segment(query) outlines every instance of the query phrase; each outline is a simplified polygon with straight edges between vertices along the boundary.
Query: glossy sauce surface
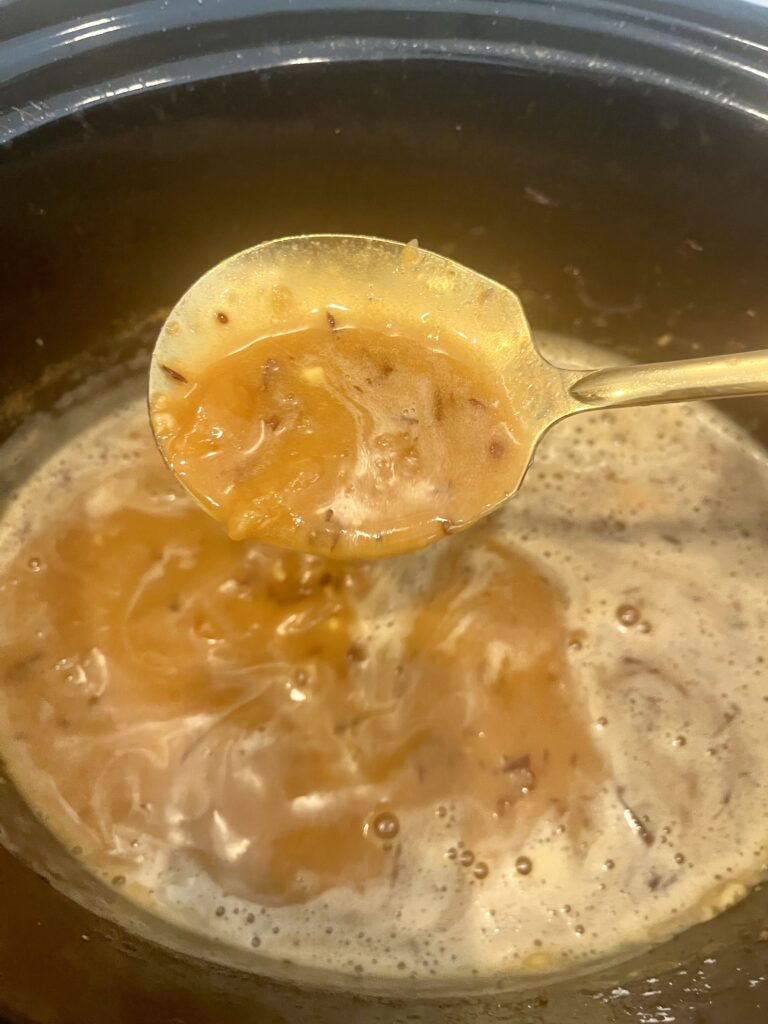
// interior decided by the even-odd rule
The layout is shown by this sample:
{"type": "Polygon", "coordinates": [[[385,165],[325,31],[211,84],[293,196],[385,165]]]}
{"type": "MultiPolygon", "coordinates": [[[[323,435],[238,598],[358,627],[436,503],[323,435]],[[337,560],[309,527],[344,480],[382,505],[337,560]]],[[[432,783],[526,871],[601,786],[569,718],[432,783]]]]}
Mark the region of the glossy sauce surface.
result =
{"type": "Polygon", "coordinates": [[[474,538],[473,557],[462,539],[446,550],[418,594],[398,593],[393,575],[307,556],[233,542],[174,489],[152,449],[105,486],[83,480],[62,516],[23,546],[1,585],[16,620],[39,626],[0,656],[16,741],[26,744],[37,770],[57,780],[58,796],[96,843],[131,861],[147,838],[168,848],[186,848],[225,889],[269,905],[303,901],[338,886],[358,887],[396,866],[394,841],[413,842],[409,813],[448,811],[468,846],[482,850],[496,834],[521,847],[534,819],[551,809],[579,831],[578,800],[592,792],[602,773],[600,757],[571,691],[563,595],[531,559],[489,535],[474,538]],[[364,620],[366,605],[384,598],[399,638],[385,644],[364,620]],[[471,570],[480,556],[485,564],[482,590],[471,570]]]}
{"type": "MultiPolygon", "coordinates": [[[[176,475],[214,517],[225,524],[232,539],[254,537],[274,545],[344,557],[379,557],[427,543],[459,530],[504,499],[530,454],[512,400],[499,376],[476,345],[417,322],[406,335],[355,324],[350,311],[326,310],[309,318],[320,323],[255,340],[190,371],[184,362],[161,365],[172,387],[152,399],[153,424],[163,451],[176,475]]],[[[234,331],[236,313],[211,312],[205,329],[213,334],[234,331]]]]}

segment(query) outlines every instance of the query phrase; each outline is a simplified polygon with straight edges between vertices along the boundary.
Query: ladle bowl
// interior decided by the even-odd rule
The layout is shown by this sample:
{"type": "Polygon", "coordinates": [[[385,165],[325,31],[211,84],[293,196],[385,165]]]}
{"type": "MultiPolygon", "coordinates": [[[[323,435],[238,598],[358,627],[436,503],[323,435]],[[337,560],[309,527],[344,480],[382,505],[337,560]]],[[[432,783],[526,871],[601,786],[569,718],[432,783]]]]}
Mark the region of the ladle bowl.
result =
{"type": "MultiPolygon", "coordinates": [[[[288,237],[262,243],[224,260],[200,278],[179,301],[165,321],[153,353],[149,385],[150,414],[158,446],[174,472],[178,467],[168,458],[162,429],[164,396],[171,397],[180,380],[195,380],[210,363],[239,351],[260,338],[270,338],[295,329],[300,318],[324,310],[347,312],[364,309],[389,330],[408,334],[408,325],[428,321],[436,334],[446,329],[480,354],[502,382],[515,410],[520,457],[510,461],[510,471],[496,504],[479,504],[475,514],[459,525],[465,528],[500,505],[518,491],[543,433],[565,417],[591,410],[768,393],[768,351],[747,352],[703,358],[597,369],[569,369],[553,365],[538,351],[518,297],[508,288],[452,260],[419,247],[416,241],[405,243],[361,235],[321,234],[288,237]],[[211,331],[215,317],[228,326],[226,331],[211,331]]],[[[365,557],[388,555],[425,546],[439,537],[433,518],[420,530],[411,530],[377,546],[373,541],[357,543],[353,554],[365,557]]],[[[297,533],[296,547],[307,551],[303,535],[297,533]]],[[[184,472],[178,478],[188,487],[184,472]]],[[[211,503],[200,502],[211,513],[211,503]]]]}

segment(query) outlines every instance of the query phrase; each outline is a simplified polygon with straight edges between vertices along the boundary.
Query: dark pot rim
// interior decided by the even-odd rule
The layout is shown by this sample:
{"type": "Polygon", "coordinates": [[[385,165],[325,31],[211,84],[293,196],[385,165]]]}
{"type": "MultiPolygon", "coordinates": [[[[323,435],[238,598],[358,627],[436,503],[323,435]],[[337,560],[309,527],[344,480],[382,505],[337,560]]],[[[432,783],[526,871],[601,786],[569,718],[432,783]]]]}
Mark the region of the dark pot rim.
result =
{"type": "Polygon", "coordinates": [[[364,0],[139,0],[101,11],[88,1],[79,6],[94,10],[56,22],[46,0],[16,1],[4,13],[0,39],[0,145],[42,125],[130,94],[222,76],[310,63],[420,59],[495,63],[513,70],[557,71],[602,78],[607,84],[622,79],[729,108],[768,125],[768,11],[761,0],[629,0],[564,0],[556,5],[542,0],[364,0]]]}

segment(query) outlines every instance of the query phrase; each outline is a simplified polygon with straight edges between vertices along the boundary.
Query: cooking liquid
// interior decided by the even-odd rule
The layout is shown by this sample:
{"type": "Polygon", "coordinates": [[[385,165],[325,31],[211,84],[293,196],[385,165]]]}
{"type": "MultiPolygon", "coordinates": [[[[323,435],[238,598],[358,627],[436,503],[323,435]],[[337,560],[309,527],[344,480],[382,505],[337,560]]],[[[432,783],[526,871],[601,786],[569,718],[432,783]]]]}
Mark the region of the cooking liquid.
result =
{"type": "MultiPolygon", "coordinates": [[[[462,528],[505,498],[527,459],[531,444],[522,444],[524,430],[497,369],[472,344],[420,323],[412,325],[407,336],[343,322],[348,312],[317,311],[310,326],[245,343],[235,334],[234,350],[202,366],[162,364],[171,389],[151,400],[154,428],[170,466],[211,515],[225,524],[233,539],[253,537],[278,546],[352,557],[378,557],[428,543],[462,528]]],[[[208,333],[229,335],[236,331],[237,312],[210,311],[206,326],[208,333]]]]}
{"type": "MultiPolygon", "coordinates": [[[[94,871],[161,916],[272,958],[383,977],[457,977],[555,969],[659,940],[739,899],[765,863],[766,575],[768,466],[750,442],[715,414],[691,407],[627,410],[567,420],[546,438],[520,495],[485,523],[415,554],[373,563],[347,563],[230,540],[173,481],[153,445],[142,400],[121,394],[113,411],[82,430],[73,414],[49,428],[67,440],[19,491],[2,524],[0,593],[0,737],[7,766],[34,808],[94,871]]],[[[585,361],[584,349],[567,342],[549,357],[585,361]]]]}

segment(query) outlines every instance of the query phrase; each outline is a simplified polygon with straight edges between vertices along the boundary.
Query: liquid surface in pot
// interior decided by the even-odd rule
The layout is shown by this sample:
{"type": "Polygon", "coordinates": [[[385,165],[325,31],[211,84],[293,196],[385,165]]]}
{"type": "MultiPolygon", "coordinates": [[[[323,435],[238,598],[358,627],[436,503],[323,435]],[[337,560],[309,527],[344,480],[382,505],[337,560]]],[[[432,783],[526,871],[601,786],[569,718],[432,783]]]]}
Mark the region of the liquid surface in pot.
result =
{"type": "MultiPolygon", "coordinates": [[[[34,808],[96,873],[157,914],[263,956],[391,978],[551,970],[659,940],[739,899],[763,871],[766,854],[766,578],[768,466],[754,444],[715,414],[695,407],[625,410],[568,420],[546,437],[520,496],[484,523],[420,552],[380,562],[346,564],[230,540],[173,481],[154,447],[141,394],[142,383],[86,408],[37,426],[58,447],[19,489],[2,522],[0,590],[0,735],[5,763],[34,808]]],[[[551,359],[587,363],[595,357],[572,343],[544,346],[551,359]]]]}
{"type": "Polygon", "coordinates": [[[512,401],[497,371],[471,343],[416,322],[407,337],[349,322],[349,310],[318,310],[310,326],[251,341],[237,334],[237,312],[209,311],[207,331],[232,337],[226,354],[190,371],[184,363],[162,366],[171,388],[152,400],[155,433],[175,474],[236,540],[251,536],[278,546],[345,557],[378,557],[426,544],[460,528],[503,500],[528,453],[512,401]]]}

